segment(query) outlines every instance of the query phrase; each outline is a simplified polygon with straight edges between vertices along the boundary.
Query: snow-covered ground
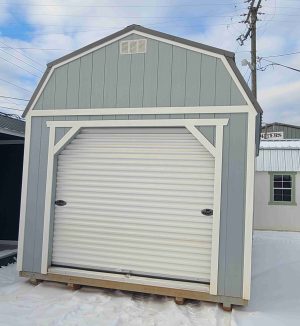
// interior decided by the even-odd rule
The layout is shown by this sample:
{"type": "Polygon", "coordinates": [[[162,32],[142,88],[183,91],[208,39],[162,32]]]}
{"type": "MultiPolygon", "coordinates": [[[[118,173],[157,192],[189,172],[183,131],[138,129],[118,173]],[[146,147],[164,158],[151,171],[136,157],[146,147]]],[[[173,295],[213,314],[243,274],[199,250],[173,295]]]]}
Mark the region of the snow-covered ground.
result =
{"type": "Polygon", "coordinates": [[[119,291],[94,289],[86,287],[74,292],[67,289],[65,285],[45,282],[35,287],[29,284],[25,279],[18,277],[15,264],[0,269],[0,325],[6,326],[31,325],[73,325],[122,326],[209,326],[213,325],[222,326],[254,325],[259,326],[287,326],[300,325],[300,233],[270,232],[256,232],[254,236],[252,299],[247,307],[233,309],[232,313],[226,313],[216,304],[190,301],[185,306],[178,306],[169,298],[139,294],[131,294],[119,291]]]}
{"type": "Polygon", "coordinates": [[[13,254],[16,254],[17,253],[17,249],[8,249],[4,250],[1,250],[0,253],[0,259],[3,258],[4,258],[13,254]]]}

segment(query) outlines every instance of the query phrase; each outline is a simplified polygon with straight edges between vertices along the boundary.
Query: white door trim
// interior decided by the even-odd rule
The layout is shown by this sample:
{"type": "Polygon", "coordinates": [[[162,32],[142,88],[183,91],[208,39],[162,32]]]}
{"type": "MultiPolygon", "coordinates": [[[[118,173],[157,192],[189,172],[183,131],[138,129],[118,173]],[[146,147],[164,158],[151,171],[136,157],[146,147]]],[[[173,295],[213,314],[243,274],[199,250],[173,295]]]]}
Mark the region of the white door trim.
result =
{"type": "MultiPolygon", "coordinates": [[[[223,127],[228,124],[228,119],[160,119],[158,120],[111,120],[64,121],[48,121],[46,126],[50,127],[49,140],[48,163],[47,169],[46,192],[45,201],[44,224],[41,270],[41,274],[47,274],[49,265],[49,237],[51,217],[51,211],[53,196],[53,183],[54,157],[65,144],[78,132],[79,128],[86,127],[183,127],[192,129],[197,136],[196,139],[203,141],[203,136],[196,126],[216,126],[216,148],[211,145],[210,150],[213,148],[215,159],[215,185],[214,208],[212,238],[212,245],[210,294],[217,295],[218,269],[219,243],[220,208],[221,194],[222,159],[223,145],[223,127]],[[55,145],[55,127],[69,127],[73,128],[64,136],[70,135],[67,137],[63,137],[59,143],[55,145]]],[[[205,146],[206,144],[201,143],[205,146]]]]}

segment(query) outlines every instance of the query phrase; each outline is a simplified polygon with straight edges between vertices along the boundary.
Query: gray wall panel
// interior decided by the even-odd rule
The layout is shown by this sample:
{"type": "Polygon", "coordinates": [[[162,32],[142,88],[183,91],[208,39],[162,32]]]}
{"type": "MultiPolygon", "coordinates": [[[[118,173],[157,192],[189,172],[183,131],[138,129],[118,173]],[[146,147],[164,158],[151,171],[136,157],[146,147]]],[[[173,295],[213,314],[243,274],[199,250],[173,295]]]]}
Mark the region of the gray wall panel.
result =
{"type": "Polygon", "coordinates": [[[159,43],[158,41],[147,39],[147,52],[145,56],[144,82],[144,90],[143,103],[143,107],[157,107],[157,98],[158,76],[158,58],[159,48],[158,50],[159,43]]]}
{"type": "Polygon", "coordinates": [[[231,78],[226,68],[222,62],[221,60],[217,60],[216,73],[216,94],[215,105],[230,105],[231,93],[231,78]]]}
{"type": "Polygon", "coordinates": [[[93,52],[93,63],[92,80],[91,101],[91,107],[94,108],[100,108],[104,106],[104,91],[105,71],[105,49],[93,52]]]}
{"type": "Polygon", "coordinates": [[[92,59],[92,54],[87,54],[89,55],[83,56],[80,60],[80,69],[79,90],[79,108],[90,108],[91,106],[91,90],[93,62],[92,59]]]}
{"type": "Polygon", "coordinates": [[[44,97],[43,102],[43,109],[51,109],[55,108],[55,102],[54,104],[55,94],[55,80],[56,74],[54,73],[50,78],[46,87],[43,93],[44,97]]]}
{"type": "Polygon", "coordinates": [[[208,106],[213,105],[215,104],[216,96],[216,66],[217,62],[216,58],[210,57],[206,55],[202,55],[201,70],[201,80],[200,101],[200,105],[203,106],[208,106]]]}
{"type": "Polygon", "coordinates": [[[172,67],[172,52],[173,47],[171,45],[163,43],[159,43],[159,49],[158,53],[159,57],[158,70],[158,75],[157,98],[157,106],[170,106],[171,101],[170,96],[171,87],[172,67]]]}
{"type": "Polygon", "coordinates": [[[68,68],[68,76],[67,95],[66,108],[72,109],[80,107],[78,106],[79,100],[79,84],[80,64],[80,60],[76,60],[74,61],[69,63],[68,68]]]}
{"type": "MultiPolygon", "coordinates": [[[[41,236],[36,232],[37,206],[38,191],[39,175],[40,155],[41,143],[41,138],[42,118],[33,118],[31,125],[30,154],[29,162],[28,181],[27,190],[26,215],[25,232],[23,254],[23,270],[28,271],[39,272],[39,270],[35,270],[34,266],[34,262],[35,246],[40,244],[35,243],[35,238],[41,236]]],[[[38,198],[41,200],[43,198],[38,198]]]]}
{"type": "Polygon", "coordinates": [[[199,106],[200,104],[201,76],[201,67],[202,55],[198,53],[190,51],[187,51],[187,56],[186,79],[186,88],[185,92],[186,94],[185,101],[185,105],[188,106],[199,106]]]}
{"type": "Polygon", "coordinates": [[[65,109],[66,107],[67,84],[67,77],[68,65],[65,65],[61,66],[55,70],[55,95],[54,102],[55,108],[60,109],[65,109]]]}
{"type": "Polygon", "coordinates": [[[181,48],[173,47],[172,73],[171,84],[171,106],[184,106],[186,94],[185,95],[186,87],[186,65],[187,59],[186,50],[181,48]]]}
{"type": "Polygon", "coordinates": [[[143,101],[144,87],[143,82],[144,78],[145,62],[145,55],[143,54],[137,54],[132,56],[131,63],[130,84],[130,107],[142,107],[143,105],[143,101]]]}
{"type": "Polygon", "coordinates": [[[104,107],[110,108],[111,107],[115,107],[116,105],[116,95],[118,75],[118,68],[117,64],[119,56],[119,47],[118,43],[114,43],[112,44],[107,46],[105,50],[106,50],[105,74],[104,93],[104,107]]]}

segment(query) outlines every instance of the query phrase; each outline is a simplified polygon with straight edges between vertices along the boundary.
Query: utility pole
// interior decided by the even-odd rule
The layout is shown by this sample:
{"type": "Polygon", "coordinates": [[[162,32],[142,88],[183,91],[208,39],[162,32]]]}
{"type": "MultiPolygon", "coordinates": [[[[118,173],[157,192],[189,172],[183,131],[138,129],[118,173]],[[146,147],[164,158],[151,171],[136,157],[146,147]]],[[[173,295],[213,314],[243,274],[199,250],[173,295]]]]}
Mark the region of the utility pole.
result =
{"type": "Polygon", "coordinates": [[[263,0],[258,0],[258,2],[256,6],[255,5],[255,0],[249,0],[245,2],[251,2],[247,16],[245,13],[246,19],[242,22],[249,25],[248,29],[245,35],[240,35],[237,39],[237,41],[241,44],[239,45],[244,45],[245,40],[250,36],[251,40],[251,64],[249,64],[249,66],[251,70],[252,88],[252,92],[255,98],[257,98],[257,65],[256,42],[256,26],[258,11],[261,7],[261,1],[263,0]]]}

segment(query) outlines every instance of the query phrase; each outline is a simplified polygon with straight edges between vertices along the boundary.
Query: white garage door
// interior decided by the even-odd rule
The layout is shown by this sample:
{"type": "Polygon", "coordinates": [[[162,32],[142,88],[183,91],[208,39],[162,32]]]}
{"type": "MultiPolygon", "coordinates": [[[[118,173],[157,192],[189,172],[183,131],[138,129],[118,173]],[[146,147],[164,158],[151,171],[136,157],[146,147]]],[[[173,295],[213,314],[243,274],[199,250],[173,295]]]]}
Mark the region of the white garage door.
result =
{"type": "Polygon", "coordinates": [[[203,214],[202,209],[213,209],[214,179],[214,158],[198,140],[184,128],[84,128],[58,156],[56,200],[53,245],[52,265],[64,266],[101,271],[108,271],[165,278],[209,282],[210,275],[212,230],[213,215],[208,216],[203,214]]]}

